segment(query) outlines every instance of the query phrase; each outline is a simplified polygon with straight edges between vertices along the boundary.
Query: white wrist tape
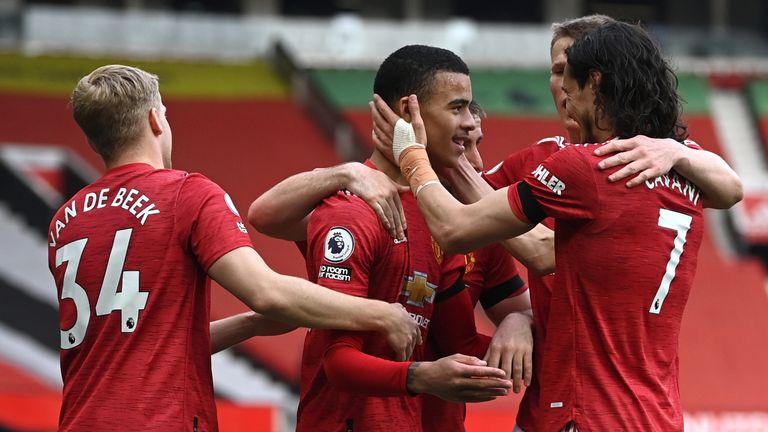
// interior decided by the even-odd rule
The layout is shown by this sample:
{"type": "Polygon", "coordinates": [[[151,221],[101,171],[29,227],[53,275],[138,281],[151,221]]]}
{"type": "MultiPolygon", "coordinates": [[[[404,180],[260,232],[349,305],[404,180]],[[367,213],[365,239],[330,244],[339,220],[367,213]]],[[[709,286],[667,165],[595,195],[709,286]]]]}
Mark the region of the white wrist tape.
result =
{"type": "Polygon", "coordinates": [[[393,153],[395,162],[399,167],[400,163],[400,156],[405,149],[414,146],[418,146],[425,149],[425,146],[416,142],[415,132],[411,124],[402,119],[398,119],[395,125],[393,137],[393,153]]]}

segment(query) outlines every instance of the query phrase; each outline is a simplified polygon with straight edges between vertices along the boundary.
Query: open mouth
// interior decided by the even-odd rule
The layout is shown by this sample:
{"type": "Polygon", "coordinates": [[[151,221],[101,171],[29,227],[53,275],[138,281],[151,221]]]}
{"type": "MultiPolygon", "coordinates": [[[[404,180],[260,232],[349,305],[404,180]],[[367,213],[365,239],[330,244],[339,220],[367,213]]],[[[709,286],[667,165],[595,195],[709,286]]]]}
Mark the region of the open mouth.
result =
{"type": "Polygon", "coordinates": [[[454,137],[451,141],[459,147],[460,147],[462,152],[464,151],[469,140],[469,138],[454,137]]]}

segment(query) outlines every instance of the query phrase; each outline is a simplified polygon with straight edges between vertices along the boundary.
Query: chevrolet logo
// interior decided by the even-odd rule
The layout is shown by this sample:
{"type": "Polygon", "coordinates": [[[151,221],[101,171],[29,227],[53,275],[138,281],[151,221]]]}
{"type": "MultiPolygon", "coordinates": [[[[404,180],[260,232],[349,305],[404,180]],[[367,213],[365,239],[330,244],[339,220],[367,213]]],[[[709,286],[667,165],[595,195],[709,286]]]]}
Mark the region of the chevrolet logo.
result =
{"type": "Polygon", "coordinates": [[[414,272],[414,276],[409,276],[404,282],[404,288],[401,294],[408,297],[407,303],[415,306],[424,307],[426,301],[433,304],[437,286],[428,282],[426,274],[421,272],[414,272]]]}

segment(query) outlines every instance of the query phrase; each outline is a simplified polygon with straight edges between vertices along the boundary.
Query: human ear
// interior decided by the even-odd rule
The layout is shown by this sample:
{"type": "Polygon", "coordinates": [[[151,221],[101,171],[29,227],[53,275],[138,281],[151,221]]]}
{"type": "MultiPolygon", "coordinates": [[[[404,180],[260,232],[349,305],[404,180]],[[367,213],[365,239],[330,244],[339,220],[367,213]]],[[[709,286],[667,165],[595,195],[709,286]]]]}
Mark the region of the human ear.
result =
{"type": "Polygon", "coordinates": [[[601,72],[596,70],[593,70],[589,72],[590,80],[590,86],[593,91],[595,91],[595,88],[600,86],[600,81],[601,83],[602,76],[601,72]]]}
{"type": "Polygon", "coordinates": [[[162,135],[163,131],[159,117],[160,114],[156,108],[151,108],[148,114],[148,118],[150,127],[154,135],[157,136],[162,135]]]}
{"type": "Polygon", "coordinates": [[[399,115],[406,121],[410,123],[412,119],[411,116],[410,111],[408,106],[409,102],[408,103],[409,97],[405,96],[398,100],[397,107],[399,111],[399,115]]]}

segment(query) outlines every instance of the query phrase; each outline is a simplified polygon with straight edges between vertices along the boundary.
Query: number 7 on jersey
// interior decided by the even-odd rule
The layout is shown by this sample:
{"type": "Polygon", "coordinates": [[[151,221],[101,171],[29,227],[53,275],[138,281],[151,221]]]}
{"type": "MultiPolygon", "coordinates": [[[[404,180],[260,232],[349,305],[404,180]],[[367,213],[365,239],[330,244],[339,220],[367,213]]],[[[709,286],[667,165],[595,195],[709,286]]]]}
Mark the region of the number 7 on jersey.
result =
{"type": "Polygon", "coordinates": [[[665,272],[655,297],[648,312],[659,315],[665,299],[669,292],[670,286],[675,276],[677,267],[679,263],[686,241],[687,234],[691,227],[692,217],[681,213],[665,209],[660,209],[659,213],[658,226],[665,228],[676,230],[676,235],[670,257],[666,265],[665,272]]]}

